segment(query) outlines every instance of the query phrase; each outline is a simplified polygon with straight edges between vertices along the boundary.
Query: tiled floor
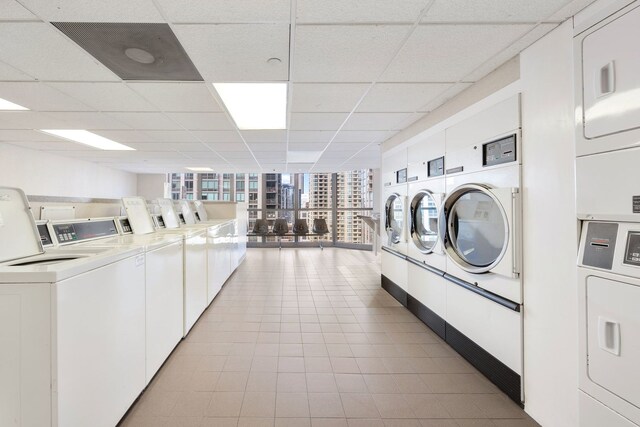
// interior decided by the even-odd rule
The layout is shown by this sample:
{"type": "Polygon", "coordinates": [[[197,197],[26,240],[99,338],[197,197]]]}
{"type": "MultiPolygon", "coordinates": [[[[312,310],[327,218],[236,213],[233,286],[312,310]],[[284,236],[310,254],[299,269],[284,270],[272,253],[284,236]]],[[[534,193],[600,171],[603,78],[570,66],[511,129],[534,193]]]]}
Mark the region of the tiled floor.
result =
{"type": "Polygon", "coordinates": [[[250,249],[245,262],[228,281],[223,290],[161,370],[123,422],[122,426],[239,426],[351,427],[408,426],[437,427],[476,426],[529,427],[537,424],[380,287],[380,262],[369,252],[327,248],[323,251],[310,249],[250,249]]]}

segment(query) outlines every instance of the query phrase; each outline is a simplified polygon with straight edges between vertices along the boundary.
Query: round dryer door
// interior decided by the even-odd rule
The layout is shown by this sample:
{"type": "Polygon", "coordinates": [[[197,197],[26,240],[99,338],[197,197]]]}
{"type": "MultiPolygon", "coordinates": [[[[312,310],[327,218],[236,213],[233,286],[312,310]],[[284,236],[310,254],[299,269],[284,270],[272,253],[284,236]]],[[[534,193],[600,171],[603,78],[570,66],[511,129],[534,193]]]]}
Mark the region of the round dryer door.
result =
{"type": "Polygon", "coordinates": [[[394,192],[387,200],[385,206],[385,226],[389,239],[390,244],[395,244],[400,243],[404,224],[404,203],[401,196],[394,192]]]}
{"type": "Polygon", "coordinates": [[[447,198],[444,204],[446,215],[446,236],[445,247],[450,258],[466,271],[473,273],[481,273],[489,271],[498,264],[503,257],[507,249],[509,237],[508,221],[503,207],[487,186],[472,184],[457,187],[447,198]]]}
{"type": "Polygon", "coordinates": [[[433,251],[438,240],[438,211],[435,199],[432,193],[426,190],[422,190],[415,195],[411,203],[411,229],[412,239],[417,248],[422,252],[426,254],[433,251]]]}

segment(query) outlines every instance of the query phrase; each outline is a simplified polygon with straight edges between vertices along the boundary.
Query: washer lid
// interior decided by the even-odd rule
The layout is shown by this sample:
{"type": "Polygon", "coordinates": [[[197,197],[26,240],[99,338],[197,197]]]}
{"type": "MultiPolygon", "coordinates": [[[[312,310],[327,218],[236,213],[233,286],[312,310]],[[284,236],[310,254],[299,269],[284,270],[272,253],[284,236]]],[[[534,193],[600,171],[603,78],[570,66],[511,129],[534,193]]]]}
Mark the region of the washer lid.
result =
{"type": "Polygon", "coordinates": [[[16,188],[0,187],[0,243],[0,262],[4,262],[36,255],[44,253],[44,251],[36,225],[25,194],[21,189],[16,188]]]}

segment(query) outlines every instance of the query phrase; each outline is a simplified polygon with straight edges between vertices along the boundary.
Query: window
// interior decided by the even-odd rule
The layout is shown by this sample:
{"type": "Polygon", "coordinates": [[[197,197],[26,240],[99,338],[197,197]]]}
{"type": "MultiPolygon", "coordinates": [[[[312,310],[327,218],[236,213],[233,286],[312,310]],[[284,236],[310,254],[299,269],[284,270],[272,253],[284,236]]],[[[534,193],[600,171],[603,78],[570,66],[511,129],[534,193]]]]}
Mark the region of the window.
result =
{"type": "Polygon", "coordinates": [[[245,194],[243,193],[237,193],[236,196],[236,201],[239,202],[244,202],[245,200],[245,194]]]}
{"type": "Polygon", "coordinates": [[[243,181],[236,181],[236,191],[244,191],[245,189],[245,182],[243,181]]]}
{"type": "Polygon", "coordinates": [[[256,181],[250,181],[249,184],[249,188],[250,192],[252,190],[257,191],[258,189],[258,182],[256,181]]]}

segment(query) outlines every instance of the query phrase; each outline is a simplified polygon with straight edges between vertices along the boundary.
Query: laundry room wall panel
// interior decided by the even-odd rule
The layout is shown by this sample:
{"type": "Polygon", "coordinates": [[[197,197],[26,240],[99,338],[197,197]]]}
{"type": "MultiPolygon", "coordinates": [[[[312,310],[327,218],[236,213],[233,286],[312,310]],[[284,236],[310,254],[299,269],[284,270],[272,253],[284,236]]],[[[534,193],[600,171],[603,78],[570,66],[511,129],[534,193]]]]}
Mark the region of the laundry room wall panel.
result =
{"type": "Polygon", "coordinates": [[[98,198],[119,198],[125,196],[135,195],[137,191],[137,178],[136,174],[109,168],[98,164],[35,150],[25,149],[15,145],[0,143],[0,181],[2,185],[22,188],[29,195],[98,198]]]}
{"type": "Polygon", "coordinates": [[[576,255],[577,227],[575,210],[573,86],[573,29],[570,20],[521,53],[521,69],[523,125],[523,156],[524,288],[525,395],[527,412],[543,426],[577,427],[577,300],[575,259],[576,255]]]}
{"type": "Polygon", "coordinates": [[[137,174],[137,191],[136,195],[143,197],[149,200],[155,199],[160,197],[164,197],[164,184],[166,183],[167,179],[165,174],[137,174]]]}

